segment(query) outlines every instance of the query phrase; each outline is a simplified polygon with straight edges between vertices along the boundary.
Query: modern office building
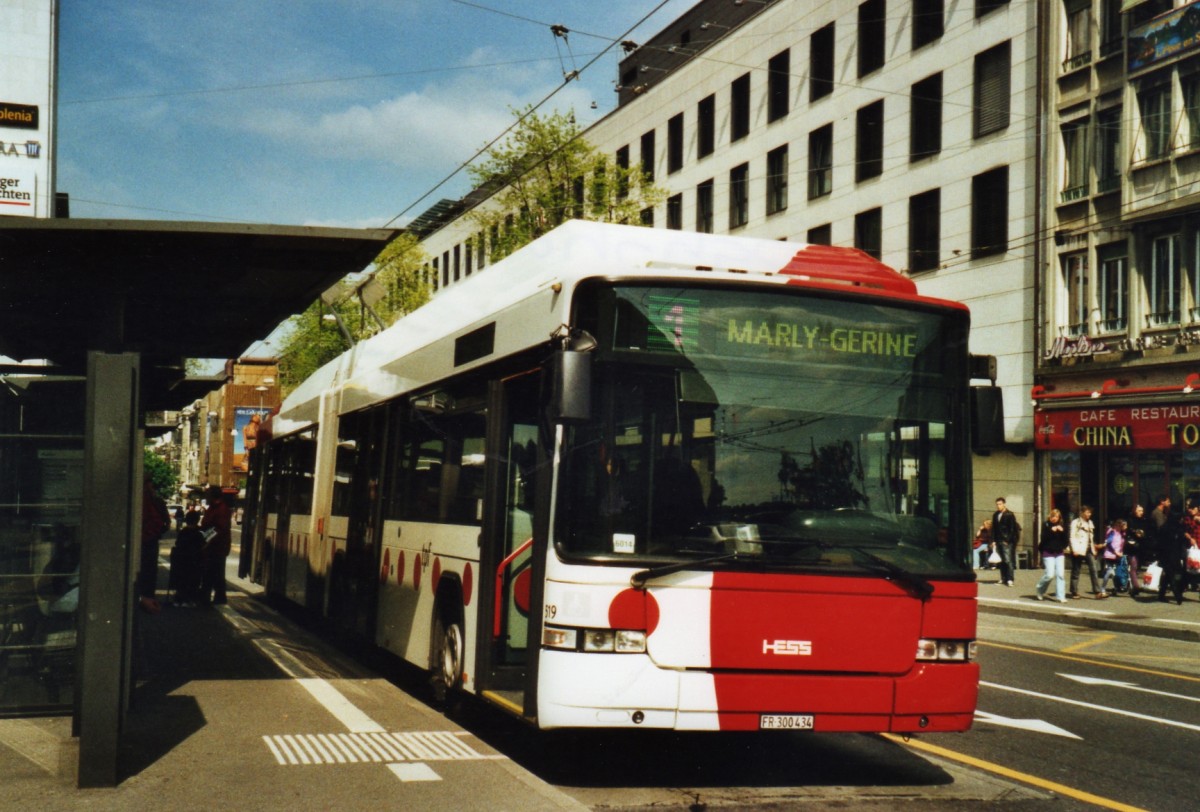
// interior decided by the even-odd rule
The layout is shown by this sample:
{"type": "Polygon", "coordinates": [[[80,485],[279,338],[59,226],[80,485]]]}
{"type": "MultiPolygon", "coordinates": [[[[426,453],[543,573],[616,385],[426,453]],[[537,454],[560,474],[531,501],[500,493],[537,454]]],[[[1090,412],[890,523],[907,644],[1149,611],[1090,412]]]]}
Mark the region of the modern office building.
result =
{"type": "MultiPolygon", "coordinates": [[[[990,514],[995,496],[1004,495],[1026,526],[1038,526],[1034,516],[1033,418],[1035,274],[1042,265],[1039,104],[1038,15],[1044,4],[990,0],[865,0],[745,2],[703,0],[644,44],[629,44],[617,78],[618,107],[583,133],[588,142],[620,163],[640,165],[668,195],[665,203],[643,213],[643,222],[658,227],[858,247],[913,277],[922,293],[966,302],[972,309],[971,351],[996,356],[1006,415],[1005,447],[975,459],[975,511],[978,521],[990,514]]],[[[487,270],[486,235],[474,233],[466,209],[489,205],[486,193],[477,191],[462,201],[444,201],[416,223],[442,287],[487,270]]]]}

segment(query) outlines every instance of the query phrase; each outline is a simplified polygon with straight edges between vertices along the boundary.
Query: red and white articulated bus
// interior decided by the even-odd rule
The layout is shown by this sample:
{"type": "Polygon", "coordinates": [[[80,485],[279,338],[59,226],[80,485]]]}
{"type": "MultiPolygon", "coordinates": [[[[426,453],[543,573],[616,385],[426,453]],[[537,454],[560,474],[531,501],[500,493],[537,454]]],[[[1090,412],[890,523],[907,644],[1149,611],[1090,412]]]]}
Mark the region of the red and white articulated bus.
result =
{"type": "Polygon", "coordinates": [[[300,605],[345,636],[365,640],[431,672],[440,691],[475,694],[545,728],[649,728],[682,730],[957,731],[970,727],[977,699],[976,586],[971,560],[969,312],[961,305],[919,296],[912,281],[857,250],[572,221],[466,280],[323,368],[283,402],[256,467],[252,568],[271,594],[300,605]]]}

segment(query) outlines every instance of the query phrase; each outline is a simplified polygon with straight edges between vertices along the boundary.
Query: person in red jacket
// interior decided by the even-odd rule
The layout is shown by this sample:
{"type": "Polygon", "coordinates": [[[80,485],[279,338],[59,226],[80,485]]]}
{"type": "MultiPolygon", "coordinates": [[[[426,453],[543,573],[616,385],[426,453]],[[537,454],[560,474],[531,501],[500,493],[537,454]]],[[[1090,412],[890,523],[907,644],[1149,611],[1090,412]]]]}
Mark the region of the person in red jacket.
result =
{"type": "Polygon", "coordinates": [[[206,534],[206,540],[204,550],[204,571],[201,586],[200,605],[217,604],[225,604],[227,600],[225,574],[227,557],[231,550],[231,513],[220,487],[214,485],[207,493],[208,506],[200,522],[201,531],[214,531],[206,534]]]}

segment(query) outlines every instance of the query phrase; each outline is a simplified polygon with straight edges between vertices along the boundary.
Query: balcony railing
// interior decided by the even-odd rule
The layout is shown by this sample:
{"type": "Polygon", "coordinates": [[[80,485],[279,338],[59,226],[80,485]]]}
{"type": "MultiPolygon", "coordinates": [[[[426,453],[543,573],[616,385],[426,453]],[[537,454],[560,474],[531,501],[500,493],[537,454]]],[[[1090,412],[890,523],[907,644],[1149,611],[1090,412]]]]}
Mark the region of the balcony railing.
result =
{"type": "Polygon", "coordinates": [[[1124,317],[1115,317],[1108,319],[1104,319],[1099,322],[1099,331],[1102,333],[1116,333],[1125,331],[1128,323],[1124,317]]]}
{"type": "Polygon", "coordinates": [[[1157,312],[1147,313],[1146,318],[1148,327],[1153,328],[1179,324],[1180,318],[1180,309],[1172,309],[1157,312]]]}
{"type": "Polygon", "coordinates": [[[1088,191],[1088,187],[1086,183],[1084,184],[1070,187],[1063,190],[1060,194],[1060,202],[1067,203],[1079,200],[1085,197],[1088,191]]]}
{"type": "Polygon", "coordinates": [[[1088,50],[1070,57],[1062,63],[1063,72],[1069,72],[1085,66],[1092,62],[1092,52],[1088,50]]]}

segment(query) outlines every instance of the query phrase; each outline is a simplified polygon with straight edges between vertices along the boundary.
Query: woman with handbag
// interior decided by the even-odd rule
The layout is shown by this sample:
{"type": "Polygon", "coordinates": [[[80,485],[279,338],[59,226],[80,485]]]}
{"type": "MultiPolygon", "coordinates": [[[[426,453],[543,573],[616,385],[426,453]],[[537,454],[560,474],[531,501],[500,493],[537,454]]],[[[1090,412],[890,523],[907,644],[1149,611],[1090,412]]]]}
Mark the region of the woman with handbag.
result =
{"type": "Polygon", "coordinates": [[[988,560],[992,552],[991,519],[986,519],[981,525],[973,541],[973,565],[976,570],[987,568],[991,566],[988,560]]]}
{"type": "Polygon", "coordinates": [[[1071,568],[1070,581],[1070,598],[1079,599],[1078,586],[1080,572],[1086,561],[1089,571],[1093,594],[1100,597],[1095,560],[1091,552],[1094,538],[1094,526],[1092,520],[1092,508],[1087,505],[1082,505],[1079,516],[1071,522],[1069,536],[1069,551],[1071,568]]]}

